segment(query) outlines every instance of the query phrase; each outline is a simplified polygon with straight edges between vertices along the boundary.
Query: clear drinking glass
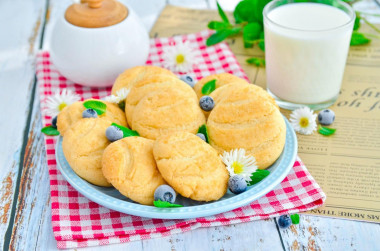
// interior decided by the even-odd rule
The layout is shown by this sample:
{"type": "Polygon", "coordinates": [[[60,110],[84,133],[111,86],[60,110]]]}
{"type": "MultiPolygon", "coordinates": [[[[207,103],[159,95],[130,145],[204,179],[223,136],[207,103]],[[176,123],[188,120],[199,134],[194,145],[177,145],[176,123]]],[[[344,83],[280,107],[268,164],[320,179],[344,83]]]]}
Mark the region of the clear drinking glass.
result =
{"type": "Polygon", "coordinates": [[[355,18],[355,12],[349,5],[339,0],[306,0],[296,1],[288,0],[274,0],[266,5],[263,12],[264,19],[267,86],[268,92],[273,96],[280,107],[287,109],[294,109],[305,105],[315,110],[323,109],[333,104],[338,97],[342,81],[351,37],[355,18]]]}

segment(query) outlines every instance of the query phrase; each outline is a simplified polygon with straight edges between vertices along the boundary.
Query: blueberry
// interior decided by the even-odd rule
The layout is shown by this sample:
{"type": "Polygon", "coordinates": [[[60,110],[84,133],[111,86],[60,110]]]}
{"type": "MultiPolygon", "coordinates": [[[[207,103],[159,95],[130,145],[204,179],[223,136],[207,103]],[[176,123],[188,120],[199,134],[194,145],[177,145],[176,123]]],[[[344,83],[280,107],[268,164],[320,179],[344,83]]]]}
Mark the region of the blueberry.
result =
{"type": "Polygon", "coordinates": [[[113,142],[123,138],[123,131],[119,128],[115,126],[112,125],[106,129],[106,136],[109,141],[113,142]]]}
{"type": "Polygon", "coordinates": [[[282,228],[288,228],[292,223],[292,221],[289,215],[283,215],[279,217],[278,222],[279,226],[282,228]]]}
{"type": "Polygon", "coordinates": [[[98,116],[95,110],[91,109],[87,109],[83,111],[82,116],[84,118],[97,118],[98,116]]]}
{"type": "Polygon", "coordinates": [[[193,76],[192,78],[190,75],[184,75],[180,77],[180,79],[189,85],[189,86],[193,88],[195,84],[195,80],[194,82],[193,76]]]}
{"type": "Polygon", "coordinates": [[[57,116],[55,116],[52,120],[52,127],[57,128],[57,116]]]}
{"type": "Polygon", "coordinates": [[[214,101],[212,97],[208,96],[204,96],[199,100],[199,104],[202,110],[207,111],[211,111],[214,107],[214,101]]]}
{"type": "Polygon", "coordinates": [[[197,136],[202,139],[202,140],[206,142],[206,138],[204,134],[202,133],[197,133],[196,136],[197,136]]]}
{"type": "Polygon", "coordinates": [[[235,194],[239,194],[247,190],[247,184],[244,178],[240,175],[235,175],[231,177],[230,177],[228,182],[228,186],[231,192],[235,194]]]}
{"type": "Polygon", "coordinates": [[[318,120],[321,125],[330,125],[334,122],[335,118],[335,114],[332,110],[328,109],[326,109],[321,111],[320,111],[318,115],[318,120]]]}
{"type": "Polygon", "coordinates": [[[159,200],[168,202],[173,203],[175,202],[176,198],[176,193],[174,189],[168,185],[159,185],[161,186],[157,187],[154,193],[154,199],[155,201],[159,200]]]}

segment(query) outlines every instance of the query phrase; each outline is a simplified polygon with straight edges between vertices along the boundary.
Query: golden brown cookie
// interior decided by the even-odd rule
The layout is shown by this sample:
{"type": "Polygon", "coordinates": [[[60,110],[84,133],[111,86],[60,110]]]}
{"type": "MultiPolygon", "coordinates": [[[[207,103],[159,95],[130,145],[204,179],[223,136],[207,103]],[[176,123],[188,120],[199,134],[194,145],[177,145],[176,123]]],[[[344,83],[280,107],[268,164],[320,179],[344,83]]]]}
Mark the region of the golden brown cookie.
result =
{"type": "Polygon", "coordinates": [[[175,77],[176,77],[176,75],[170,71],[161,67],[146,65],[144,66],[138,66],[128,69],[119,75],[117,79],[116,79],[112,88],[112,94],[116,95],[116,92],[121,89],[124,88],[130,89],[131,88],[137,83],[144,80],[145,78],[150,77],[153,75],[169,75],[175,77]]]}
{"type": "Polygon", "coordinates": [[[193,133],[196,133],[200,126],[205,123],[205,118],[199,106],[195,93],[184,92],[179,89],[174,88],[170,88],[150,93],[141,100],[135,108],[132,117],[132,129],[137,131],[142,136],[151,139],[155,139],[162,135],[179,131],[185,131],[193,133]]]}
{"type": "Polygon", "coordinates": [[[159,170],[163,178],[180,194],[185,197],[200,201],[207,201],[218,200],[226,193],[228,183],[229,175],[227,170],[216,150],[196,135],[186,132],[176,132],[158,138],[154,144],[153,153],[159,170]]]}
{"type": "Polygon", "coordinates": [[[110,126],[112,122],[106,118],[86,118],[78,121],[67,130],[62,142],[62,148],[66,159],[73,170],[78,176],[95,185],[107,187],[111,185],[102,174],[102,165],[101,161],[104,150],[110,143],[105,134],[106,129],[110,126]]]}
{"type": "Polygon", "coordinates": [[[282,151],[285,143],[286,126],[283,118],[277,106],[272,98],[264,91],[259,91],[254,85],[244,85],[232,90],[229,94],[224,96],[211,112],[208,118],[207,125],[211,145],[221,154],[225,151],[241,148],[245,149],[248,154],[255,157],[259,168],[264,169],[268,167],[278,158],[282,151]]]}
{"type": "MultiPolygon", "coordinates": [[[[78,101],[64,108],[59,114],[57,120],[57,128],[60,133],[60,135],[64,136],[68,128],[72,125],[78,121],[82,119],[82,112],[87,109],[83,105],[83,101],[78,101]]],[[[104,101],[103,102],[108,106],[105,113],[101,115],[98,115],[98,117],[106,117],[113,122],[124,126],[128,126],[124,112],[115,104],[104,101]]]]}
{"type": "Polygon", "coordinates": [[[133,112],[136,106],[142,98],[146,96],[146,95],[155,91],[171,88],[179,89],[186,93],[190,93],[190,95],[194,96],[194,92],[192,88],[187,84],[176,77],[174,77],[171,75],[166,75],[160,74],[162,75],[157,75],[147,76],[145,80],[137,83],[131,88],[129,93],[126,99],[125,106],[125,111],[128,122],[131,126],[132,122],[132,118],[133,112]]]}
{"type": "Polygon", "coordinates": [[[216,84],[216,91],[219,87],[233,83],[242,84],[244,85],[249,83],[245,80],[228,73],[221,73],[219,74],[214,74],[203,78],[195,84],[194,89],[199,99],[203,96],[202,91],[203,86],[208,82],[215,79],[216,81],[215,86],[216,84]]]}
{"type": "Polygon", "coordinates": [[[106,178],[119,192],[132,200],[145,205],[153,205],[154,197],[154,193],[157,187],[166,183],[157,169],[152,150],[154,141],[140,137],[127,137],[110,144],[104,151],[102,162],[102,167],[103,173],[106,178]]]}

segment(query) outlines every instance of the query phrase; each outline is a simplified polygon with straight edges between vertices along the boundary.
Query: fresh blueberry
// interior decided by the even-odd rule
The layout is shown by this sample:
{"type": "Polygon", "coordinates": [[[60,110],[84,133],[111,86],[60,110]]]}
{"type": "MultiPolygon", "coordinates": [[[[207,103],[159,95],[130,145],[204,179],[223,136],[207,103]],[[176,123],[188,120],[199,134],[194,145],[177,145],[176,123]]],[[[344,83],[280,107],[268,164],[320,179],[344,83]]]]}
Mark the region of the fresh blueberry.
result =
{"type": "Polygon", "coordinates": [[[214,107],[214,101],[212,97],[208,96],[204,96],[199,100],[199,104],[202,110],[207,111],[211,111],[214,107]]]}
{"type": "Polygon", "coordinates": [[[292,223],[292,221],[289,215],[283,215],[279,217],[278,222],[279,226],[282,228],[288,228],[292,223]]]}
{"type": "Polygon", "coordinates": [[[57,116],[55,116],[52,120],[52,127],[57,128],[57,116]]]}
{"type": "Polygon", "coordinates": [[[109,141],[113,142],[123,138],[123,131],[119,128],[115,126],[112,125],[106,129],[106,136],[109,141]]]}
{"type": "Polygon", "coordinates": [[[173,203],[175,202],[176,198],[176,193],[174,189],[168,185],[159,185],[161,186],[157,187],[154,193],[154,199],[155,201],[159,200],[168,202],[173,203]]]}
{"type": "Polygon", "coordinates": [[[194,82],[193,76],[192,78],[190,75],[184,75],[180,77],[180,79],[189,85],[189,86],[193,88],[195,84],[195,80],[194,82]]]}
{"type": "Polygon", "coordinates": [[[98,116],[95,110],[91,109],[87,109],[83,111],[82,116],[84,118],[97,118],[98,116]]]}
{"type": "Polygon", "coordinates": [[[332,110],[328,109],[326,109],[321,111],[320,111],[318,115],[318,120],[321,125],[330,125],[334,122],[335,118],[335,114],[332,110]]]}
{"type": "Polygon", "coordinates": [[[245,180],[242,176],[238,175],[233,175],[235,176],[230,177],[228,182],[228,186],[231,192],[235,194],[239,194],[247,190],[247,184],[245,180]]]}
{"type": "Polygon", "coordinates": [[[204,134],[202,133],[197,133],[196,136],[197,136],[202,139],[202,140],[206,142],[206,138],[204,134]]]}

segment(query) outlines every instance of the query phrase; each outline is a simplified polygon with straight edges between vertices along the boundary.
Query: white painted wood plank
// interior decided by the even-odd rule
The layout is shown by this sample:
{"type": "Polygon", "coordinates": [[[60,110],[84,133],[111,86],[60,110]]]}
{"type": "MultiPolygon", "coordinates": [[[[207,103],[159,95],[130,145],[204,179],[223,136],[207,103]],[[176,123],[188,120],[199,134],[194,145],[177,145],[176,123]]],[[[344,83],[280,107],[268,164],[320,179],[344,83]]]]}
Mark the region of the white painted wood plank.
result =
{"type": "Polygon", "coordinates": [[[190,8],[197,9],[207,9],[209,8],[208,1],[206,0],[168,0],[167,3],[171,5],[177,6],[190,8]]]}
{"type": "MultiPolygon", "coordinates": [[[[224,11],[228,11],[231,12],[235,9],[236,5],[241,1],[239,0],[219,0],[218,2],[220,6],[221,6],[224,11]]],[[[216,10],[217,8],[216,0],[208,0],[210,8],[216,10]]]]}
{"type": "Polygon", "coordinates": [[[20,155],[24,136],[24,132],[29,110],[29,102],[34,81],[34,53],[39,42],[40,36],[41,23],[44,17],[45,4],[44,0],[25,1],[21,0],[1,0],[0,5],[0,84],[1,88],[0,97],[0,106],[3,110],[0,114],[0,182],[1,186],[0,191],[0,236],[2,236],[0,243],[0,249],[4,243],[3,237],[8,226],[19,166],[20,155]]]}

